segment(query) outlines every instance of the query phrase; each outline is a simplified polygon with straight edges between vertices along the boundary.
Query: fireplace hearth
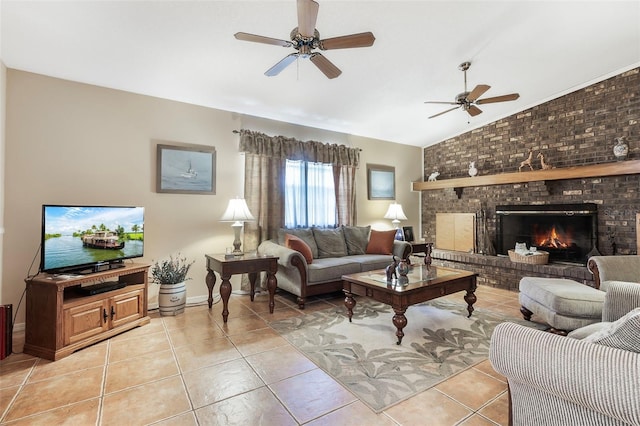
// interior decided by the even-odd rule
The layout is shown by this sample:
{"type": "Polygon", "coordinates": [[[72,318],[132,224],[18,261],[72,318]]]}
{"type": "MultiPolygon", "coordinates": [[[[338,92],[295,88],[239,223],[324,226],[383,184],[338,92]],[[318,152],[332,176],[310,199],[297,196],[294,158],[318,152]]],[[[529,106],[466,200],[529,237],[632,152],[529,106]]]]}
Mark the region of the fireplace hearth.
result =
{"type": "Polygon", "coordinates": [[[586,264],[588,255],[596,248],[597,238],[597,205],[592,203],[577,204],[533,205],[509,205],[496,207],[497,231],[497,251],[499,255],[507,255],[509,250],[514,248],[516,243],[526,243],[528,247],[532,247],[549,252],[549,261],[559,263],[586,264]]]}

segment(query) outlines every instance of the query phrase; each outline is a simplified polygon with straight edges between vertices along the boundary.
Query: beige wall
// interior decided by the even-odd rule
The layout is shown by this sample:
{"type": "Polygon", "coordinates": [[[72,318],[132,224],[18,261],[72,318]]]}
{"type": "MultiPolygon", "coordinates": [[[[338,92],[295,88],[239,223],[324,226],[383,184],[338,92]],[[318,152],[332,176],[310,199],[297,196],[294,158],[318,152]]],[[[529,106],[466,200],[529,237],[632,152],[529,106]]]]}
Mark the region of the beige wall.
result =
{"type": "MultiPolygon", "coordinates": [[[[389,221],[382,219],[389,201],[367,201],[366,184],[366,163],[387,164],[396,166],[397,197],[410,220],[402,225],[419,225],[419,193],[409,192],[411,180],[421,180],[421,148],[363,138],[238,115],[234,113],[82,84],[9,69],[7,73],[6,142],[6,165],[5,206],[5,250],[2,259],[2,303],[13,303],[15,310],[24,286],[24,277],[37,272],[42,203],[145,206],[145,256],[141,261],[151,262],[177,252],[196,260],[188,287],[190,301],[203,300],[206,293],[204,253],[223,252],[234,238],[230,225],[218,221],[229,199],[242,193],[244,157],[238,152],[238,138],[231,130],[245,128],[301,138],[341,143],[362,148],[361,165],[357,178],[359,224],[371,224],[380,229],[392,227],[389,221]],[[160,194],[155,192],[155,143],[153,139],[214,146],[217,152],[217,195],[192,195],[160,194]]],[[[158,286],[151,286],[150,304],[156,303],[158,286]]],[[[24,305],[19,310],[17,323],[24,322],[24,305]]]]}
{"type": "MultiPolygon", "coordinates": [[[[5,135],[6,88],[6,68],[0,56],[0,259],[2,258],[4,235],[4,192],[5,170],[5,135]]],[[[3,303],[3,289],[2,281],[3,271],[3,263],[0,261],[0,303],[3,303]]]]}

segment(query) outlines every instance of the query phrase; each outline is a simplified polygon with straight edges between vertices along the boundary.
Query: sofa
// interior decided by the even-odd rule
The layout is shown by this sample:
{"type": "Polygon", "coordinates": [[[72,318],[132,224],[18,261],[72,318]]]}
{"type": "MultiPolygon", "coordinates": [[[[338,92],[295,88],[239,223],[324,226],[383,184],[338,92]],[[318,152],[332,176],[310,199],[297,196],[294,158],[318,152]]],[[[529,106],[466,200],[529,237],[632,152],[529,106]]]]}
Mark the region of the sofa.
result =
{"type": "Polygon", "coordinates": [[[640,283],[640,255],[625,255],[623,256],[594,256],[590,257],[587,263],[588,270],[594,275],[594,286],[606,292],[609,283],[615,281],[640,283]]]}
{"type": "Polygon", "coordinates": [[[278,257],[278,269],[276,275],[278,289],[286,291],[296,296],[299,308],[304,309],[306,299],[310,296],[325,294],[342,290],[342,275],[385,268],[392,263],[394,255],[397,259],[407,259],[411,253],[411,243],[394,240],[396,230],[384,231],[373,230],[368,226],[342,226],[335,228],[313,228],[279,229],[277,238],[264,241],[258,246],[258,253],[278,257]]]}
{"type": "Polygon", "coordinates": [[[640,387],[640,284],[613,282],[606,293],[602,315],[602,321],[574,330],[566,337],[544,332],[513,323],[503,323],[497,326],[492,335],[489,358],[495,370],[506,377],[509,385],[509,425],[640,425],[640,399],[637,394],[640,387]]]}

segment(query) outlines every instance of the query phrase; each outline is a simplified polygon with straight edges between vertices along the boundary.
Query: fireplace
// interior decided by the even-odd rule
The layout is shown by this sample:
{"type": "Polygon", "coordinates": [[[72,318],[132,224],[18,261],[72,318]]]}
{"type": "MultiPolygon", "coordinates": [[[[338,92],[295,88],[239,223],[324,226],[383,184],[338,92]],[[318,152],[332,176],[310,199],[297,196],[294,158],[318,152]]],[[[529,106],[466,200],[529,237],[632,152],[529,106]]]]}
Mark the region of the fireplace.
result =
{"type": "Polygon", "coordinates": [[[528,247],[532,247],[549,252],[549,261],[576,264],[586,264],[587,258],[591,251],[596,248],[597,240],[597,205],[592,203],[582,204],[534,205],[522,205],[496,206],[496,213],[497,251],[499,255],[508,255],[508,250],[514,249],[516,243],[526,243],[528,247]]]}

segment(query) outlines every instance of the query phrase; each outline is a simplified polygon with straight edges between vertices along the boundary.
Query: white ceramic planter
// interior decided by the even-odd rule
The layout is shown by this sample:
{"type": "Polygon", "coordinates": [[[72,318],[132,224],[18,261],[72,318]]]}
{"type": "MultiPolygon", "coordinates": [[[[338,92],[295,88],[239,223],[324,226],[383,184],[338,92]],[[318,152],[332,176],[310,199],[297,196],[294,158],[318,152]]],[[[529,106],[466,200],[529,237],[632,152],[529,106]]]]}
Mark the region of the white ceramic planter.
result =
{"type": "Polygon", "coordinates": [[[185,282],[174,284],[161,284],[158,297],[158,302],[160,315],[165,316],[174,316],[183,313],[186,305],[186,287],[185,282]]]}

